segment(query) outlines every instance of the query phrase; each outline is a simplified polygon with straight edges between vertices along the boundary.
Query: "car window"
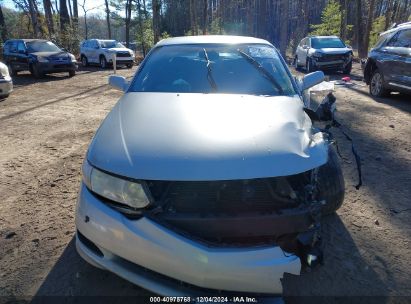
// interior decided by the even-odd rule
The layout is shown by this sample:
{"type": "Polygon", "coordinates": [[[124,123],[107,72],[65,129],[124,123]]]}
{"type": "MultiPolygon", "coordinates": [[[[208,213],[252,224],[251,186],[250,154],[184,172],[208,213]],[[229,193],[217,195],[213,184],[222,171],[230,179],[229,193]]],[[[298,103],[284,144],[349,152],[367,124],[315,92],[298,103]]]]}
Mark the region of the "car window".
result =
{"type": "Polygon", "coordinates": [[[377,41],[374,47],[374,48],[378,48],[382,46],[390,37],[392,37],[393,34],[391,33],[387,33],[380,35],[380,36],[377,41]]]}
{"type": "Polygon", "coordinates": [[[403,30],[396,33],[387,44],[387,46],[396,47],[400,47],[411,48],[411,30],[403,30]]]}
{"type": "Polygon", "coordinates": [[[125,46],[119,42],[116,41],[102,40],[99,42],[101,48],[125,48],[125,46]]]}
{"type": "Polygon", "coordinates": [[[347,47],[345,45],[340,38],[324,37],[322,38],[318,37],[314,37],[316,38],[311,38],[311,43],[312,47],[317,49],[324,48],[343,48],[347,47]]]}
{"type": "Polygon", "coordinates": [[[26,43],[28,52],[30,53],[37,52],[57,52],[62,50],[53,43],[49,41],[31,41],[26,43]]]}
{"type": "Polygon", "coordinates": [[[9,51],[13,53],[17,52],[17,41],[11,41],[9,45],[9,51]]]}
{"type": "Polygon", "coordinates": [[[138,73],[129,90],[135,92],[153,92],[220,93],[266,95],[296,95],[291,78],[277,51],[272,46],[254,44],[244,45],[221,45],[211,44],[209,45],[173,45],[160,47],[154,50],[138,73]],[[250,62],[250,57],[257,62],[274,78],[270,81],[268,77],[250,62]],[[210,64],[211,72],[207,68],[207,62],[204,50],[206,50],[210,64]],[[213,81],[217,88],[216,92],[213,87],[213,81]]]}
{"type": "Polygon", "coordinates": [[[304,38],[302,42],[302,46],[307,45],[308,38],[304,38]]]}
{"type": "Polygon", "coordinates": [[[21,40],[19,43],[18,41],[17,50],[19,52],[25,52],[26,50],[26,48],[23,42],[21,40]]]}

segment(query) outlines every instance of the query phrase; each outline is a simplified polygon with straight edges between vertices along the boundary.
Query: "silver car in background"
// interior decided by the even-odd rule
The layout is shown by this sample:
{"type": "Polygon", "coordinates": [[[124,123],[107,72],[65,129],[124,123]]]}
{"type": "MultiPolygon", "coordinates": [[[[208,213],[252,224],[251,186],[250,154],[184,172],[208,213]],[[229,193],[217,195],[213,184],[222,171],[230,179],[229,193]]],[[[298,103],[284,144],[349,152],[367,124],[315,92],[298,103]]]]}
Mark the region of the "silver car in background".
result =
{"type": "Polygon", "coordinates": [[[297,47],[294,59],[294,65],[297,70],[301,67],[305,68],[308,73],[318,70],[328,70],[341,71],[345,74],[351,74],[353,54],[351,47],[347,46],[338,36],[311,36],[303,39],[301,41],[297,47]]]}
{"type": "Polygon", "coordinates": [[[118,66],[124,65],[130,68],[133,66],[135,57],[134,52],[130,49],[126,48],[123,44],[114,40],[90,39],[82,42],[80,46],[80,56],[83,67],[92,64],[99,64],[101,68],[105,69],[109,66],[112,66],[115,59],[118,66]]]}
{"type": "Polygon", "coordinates": [[[319,244],[321,214],[332,213],[341,205],[344,195],[344,182],[334,149],[323,133],[314,127],[304,108],[301,92],[323,80],[322,71],[308,75],[301,81],[295,81],[278,51],[268,41],[247,37],[225,36],[172,37],[159,42],[144,60],[131,83],[120,76],[110,76],[110,84],[125,93],[106,118],[92,140],[83,164],[83,177],[76,210],[76,247],[80,255],[93,265],[111,271],[136,284],[161,295],[223,295],[229,293],[278,294],[282,292],[281,279],[284,273],[299,274],[302,265],[313,266],[321,260],[322,255],[319,244]]]}

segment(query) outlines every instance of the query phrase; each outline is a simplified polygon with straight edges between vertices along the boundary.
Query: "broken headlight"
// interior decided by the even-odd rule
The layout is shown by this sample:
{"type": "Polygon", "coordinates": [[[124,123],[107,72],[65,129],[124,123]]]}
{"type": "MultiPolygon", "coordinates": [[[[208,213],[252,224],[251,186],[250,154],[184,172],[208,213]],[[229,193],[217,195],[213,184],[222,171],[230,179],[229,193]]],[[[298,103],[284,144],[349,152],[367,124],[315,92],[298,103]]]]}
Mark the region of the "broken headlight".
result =
{"type": "Polygon", "coordinates": [[[87,187],[93,192],[103,197],[115,202],[126,205],[134,209],[139,209],[147,207],[150,203],[150,201],[147,195],[143,184],[123,178],[111,175],[104,172],[93,167],[85,159],[83,166],[83,180],[87,187]]]}

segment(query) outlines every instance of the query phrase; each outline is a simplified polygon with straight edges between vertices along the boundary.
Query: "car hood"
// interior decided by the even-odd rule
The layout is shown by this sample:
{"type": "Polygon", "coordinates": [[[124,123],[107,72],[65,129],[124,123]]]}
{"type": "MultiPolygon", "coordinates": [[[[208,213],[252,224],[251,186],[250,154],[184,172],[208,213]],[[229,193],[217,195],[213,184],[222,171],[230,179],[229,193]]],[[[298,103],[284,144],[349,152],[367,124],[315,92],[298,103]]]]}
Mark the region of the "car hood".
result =
{"type": "Polygon", "coordinates": [[[321,49],[316,49],[316,51],[327,54],[345,54],[351,51],[353,51],[349,48],[319,48],[321,49]]]}
{"type": "Polygon", "coordinates": [[[92,165],[103,170],[129,178],[155,180],[219,180],[244,179],[291,175],[306,171],[324,164],[327,160],[327,146],[321,133],[312,134],[310,120],[303,110],[303,105],[299,97],[270,97],[243,95],[219,94],[135,93],[127,93],[122,97],[103,122],[92,141],[87,158],[92,165]]]}
{"type": "Polygon", "coordinates": [[[36,52],[30,53],[38,57],[62,57],[66,58],[69,57],[69,53],[68,53],[64,51],[59,51],[55,52],[36,52]]]}
{"type": "Polygon", "coordinates": [[[132,53],[132,50],[131,50],[127,48],[106,48],[106,50],[114,51],[119,52],[129,52],[131,51],[132,53]]]}

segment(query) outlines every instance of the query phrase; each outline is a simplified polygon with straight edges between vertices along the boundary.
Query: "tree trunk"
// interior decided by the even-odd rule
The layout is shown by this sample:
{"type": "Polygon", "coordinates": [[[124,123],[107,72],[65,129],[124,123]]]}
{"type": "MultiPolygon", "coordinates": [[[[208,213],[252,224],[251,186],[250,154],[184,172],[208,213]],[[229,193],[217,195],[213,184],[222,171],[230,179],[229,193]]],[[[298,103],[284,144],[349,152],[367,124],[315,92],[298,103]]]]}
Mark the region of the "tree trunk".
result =
{"type": "Polygon", "coordinates": [[[361,58],[366,58],[367,56],[367,50],[364,45],[363,32],[362,10],[362,0],[357,0],[356,13],[356,35],[358,52],[358,56],[361,58]]]}
{"type": "Polygon", "coordinates": [[[342,16],[341,17],[341,21],[340,36],[343,41],[346,41],[347,39],[347,16],[348,4],[348,0],[344,0],[343,2],[343,6],[341,12],[342,16]]]}
{"type": "Polygon", "coordinates": [[[78,13],[78,4],[77,0],[73,0],[73,25],[76,33],[78,33],[78,22],[79,18],[78,13]]]}
{"type": "Polygon", "coordinates": [[[153,21],[154,42],[155,43],[159,42],[160,36],[160,0],[152,0],[153,21]]]}
{"type": "Polygon", "coordinates": [[[37,12],[35,8],[34,0],[28,0],[29,10],[30,16],[35,38],[38,38],[39,34],[39,27],[37,15],[37,12]]]}
{"type": "Polygon", "coordinates": [[[70,19],[68,11],[67,4],[65,0],[61,0],[59,1],[60,11],[60,29],[62,33],[64,31],[69,27],[70,23],[70,19]]]}
{"type": "Polygon", "coordinates": [[[110,12],[108,0],[105,0],[105,4],[106,20],[107,24],[108,38],[111,39],[111,31],[110,16],[110,12]]]}
{"type": "Polygon", "coordinates": [[[289,4],[289,0],[281,0],[282,21],[281,23],[280,30],[280,50],[281,54],[285,59],[286,57],[286,53],[288,42],[288,18],[289,4]]]}
{"type": "Polygon", "coordinates": [[[0,20],[1,34],[1,38],[3,42],[6,41],[8,37],[7,33],[7,28],[5,22],[3,13],[1,5],[0,6],[0,20]]]}
{"type": "Polygon", "coordinates": [[[207,16],[208,10],[208,1],[206,0],[204,0],[203,13],[203,35],[205,35],[207,34],[208,18],[208,14],[207,16]]]}
{"type": "Polygon", "coordinates": [[[52,10],[52,6],[50,0],[43,0],[43,3],[46,21],[49,35],[49,39],[50,38],[54,35],[54,24],[52,10]]]}
{"type": "Polygon", "coordinates": [[[370,0],[370,4],[369,8],[367,21],[366,30],[364,37],[364,51],[368,52],[369,44],[370,33],[371,31],[373,20],[373,16],[375,5],[375,0],[370,0]]]}
{"type": "Polygon", "coordinates": [[[130,30],[131,16],[131,12],[132,0],[126,0],[125,13],[125,26],[126,46],[129,47],[130,41],[130,30]]]}
{"type": "Polygon", "coordinates": [[[69,10],[69,14],[70,20],[72,20],[73,16],[71,4],[71,0],[67,0],[69,10]]]}
{"type": "Polygon", "coordinates": [[[142,19],[142,13],[141,4],[141,0],[137,0],[137,4],[138,18],[139,28],[141,40],[141,43],[143,55],[144,58],[146,56],[146,52],[144,40],[144,31],[142,19]]]}
{"type": "Polygon", "coordinates": [[[392,16],[393,6],[393,0],[387,0],[387,9],[385,15],[385,30],[387,30],[390,25],[392,16]]]}

